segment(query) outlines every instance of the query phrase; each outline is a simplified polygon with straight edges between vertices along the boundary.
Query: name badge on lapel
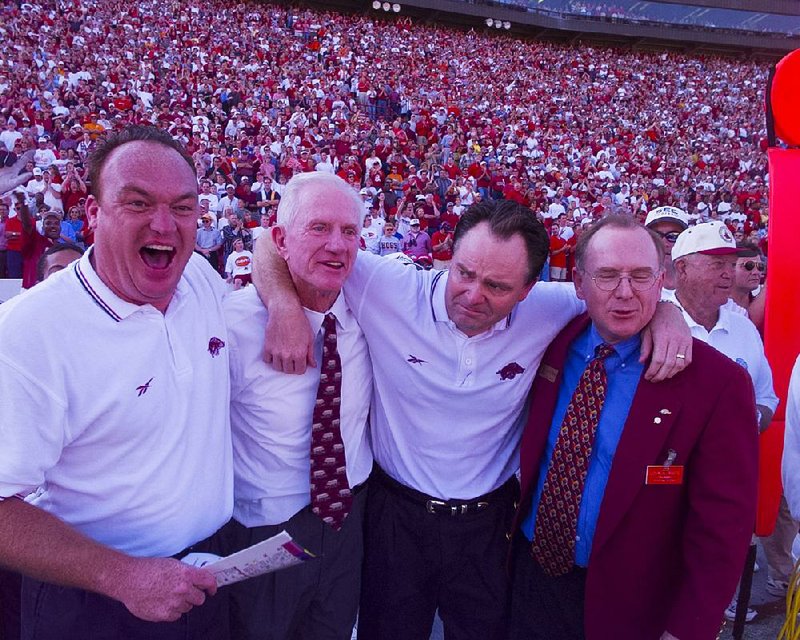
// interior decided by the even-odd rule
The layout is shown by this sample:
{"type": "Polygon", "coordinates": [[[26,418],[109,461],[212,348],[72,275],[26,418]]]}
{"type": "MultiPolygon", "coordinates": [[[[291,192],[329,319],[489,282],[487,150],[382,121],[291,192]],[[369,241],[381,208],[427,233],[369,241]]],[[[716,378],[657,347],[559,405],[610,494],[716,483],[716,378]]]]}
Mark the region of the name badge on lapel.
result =
{"type": "Polygon", "coordinates": [[[538,371],[538,375],[551,383],[555,381],[558,375],[558,370],[550,365],[542,364],[538,371]]]}
{"type": "Polygon", "coordinates": [[[680,485],[683,483],[684,465],[672,465],[678,454],[672,449],[670,449],[663,465],[647,465],[646,472],[645,485],[680,485]]]}

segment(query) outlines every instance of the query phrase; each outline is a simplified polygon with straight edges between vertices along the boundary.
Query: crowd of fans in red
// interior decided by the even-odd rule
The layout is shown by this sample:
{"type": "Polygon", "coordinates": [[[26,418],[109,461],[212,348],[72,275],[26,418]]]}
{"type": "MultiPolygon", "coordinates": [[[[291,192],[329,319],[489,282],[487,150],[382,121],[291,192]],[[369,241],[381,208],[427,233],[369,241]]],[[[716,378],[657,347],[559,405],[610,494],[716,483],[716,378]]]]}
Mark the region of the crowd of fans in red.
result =
{"type": "MultiPolygon", "coordinates": [[[[37,148],[34,163],[42,172],[27,190],[35,209],[59,208],[79,221],[86,192],[84,161],[99,137],[128,123],[154,123],[182,139],[220,200],[231,184],[237,196],[233,208],[269,214],[284,181],[299,171],[330,170],[353,184],[377,208],[379,217],[422,218],[422,227],[436,232],[444,216],[454,222],[462,208],[482,198],[510,198],[529,205],[548,225],[577,226],[610,212],[639,216],[658,205],[676,205],[696,219],[723,217],[735,232],[763,241],[767,219],[767,173],[762,98],[767,66],[749,61],[521,41],[495,32],[463,31],[416,23],[402,16],[346,15],[244,2],[72,0],[68,2],[7,4],[0,10],[0,33],[6,45],[0,52],[0,143],[0,161],[8,167],[24,149],[37,148]]],[[[14,216],[13,198],[3,196],[14,216]]]]}

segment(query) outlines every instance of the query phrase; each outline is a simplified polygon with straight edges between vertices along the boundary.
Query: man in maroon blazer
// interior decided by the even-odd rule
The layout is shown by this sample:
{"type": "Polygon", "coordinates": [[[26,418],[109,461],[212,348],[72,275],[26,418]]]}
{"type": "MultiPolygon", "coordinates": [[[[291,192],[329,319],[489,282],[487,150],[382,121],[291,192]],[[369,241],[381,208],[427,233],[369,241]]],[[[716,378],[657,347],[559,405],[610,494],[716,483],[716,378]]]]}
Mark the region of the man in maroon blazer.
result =
{"type": "Polygon", "coordinates": [[[757,459],[756,413],[752,387],[745,370],[706,344],[694,340],[692,364],[672,379],[654,385],[643,379],[638,363],[639,333],[655,312],[663,278],[659,239],[631,220],[611,215],[585,233],[576,249],[575,285],[589,313],[573,320],[551,344],[534,379],[529,417],[521,444],[521,502],[514,522],[512,558],[513,583],[511,637],[515,640],[703,640],[715,638],[743,565],[755,518],[757,459]]]}

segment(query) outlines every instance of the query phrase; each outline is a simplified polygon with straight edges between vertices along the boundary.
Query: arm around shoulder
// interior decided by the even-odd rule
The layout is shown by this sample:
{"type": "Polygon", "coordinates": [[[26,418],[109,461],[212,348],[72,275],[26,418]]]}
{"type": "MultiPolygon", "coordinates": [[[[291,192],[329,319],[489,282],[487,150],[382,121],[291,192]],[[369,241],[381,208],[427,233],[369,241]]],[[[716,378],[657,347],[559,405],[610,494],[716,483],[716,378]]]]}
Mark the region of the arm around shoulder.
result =
{"type": "Polygon", "coordinates": [[[314,351],[314,339],[286,263],[278,252],[273,241],[257,242],[254,251],[253,281],[260,299],[270,313],[265,331],[264,361],[275,369],[287,373],[303,374],[308,366],[315,367],[314,351]]]}

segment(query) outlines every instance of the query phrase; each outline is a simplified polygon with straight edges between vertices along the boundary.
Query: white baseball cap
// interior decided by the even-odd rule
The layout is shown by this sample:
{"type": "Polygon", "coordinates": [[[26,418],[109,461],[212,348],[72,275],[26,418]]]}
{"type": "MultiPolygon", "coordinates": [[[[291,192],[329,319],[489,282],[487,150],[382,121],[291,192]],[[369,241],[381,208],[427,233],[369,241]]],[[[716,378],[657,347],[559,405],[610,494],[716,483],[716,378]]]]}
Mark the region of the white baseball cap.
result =
{"type": "Polygon", "coordinates": [[[687,228],[689,219],[687,213],[677,207],[669,206],[662,206],[654,209],[648,213],[645,222],[645,226],[649,227],[653,224],[663,221],[673,222],[685,229],[687,228]]]}
{"type": "Polygon", "coordinates": [[[735,239],[725,224],[719,221],[710,221],[684,230],[679,236],[672,250],[672,257],[673,261],[685,256],[696,253],[712,255],[737,254],[737,249],[735,239]]]}

